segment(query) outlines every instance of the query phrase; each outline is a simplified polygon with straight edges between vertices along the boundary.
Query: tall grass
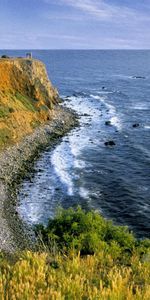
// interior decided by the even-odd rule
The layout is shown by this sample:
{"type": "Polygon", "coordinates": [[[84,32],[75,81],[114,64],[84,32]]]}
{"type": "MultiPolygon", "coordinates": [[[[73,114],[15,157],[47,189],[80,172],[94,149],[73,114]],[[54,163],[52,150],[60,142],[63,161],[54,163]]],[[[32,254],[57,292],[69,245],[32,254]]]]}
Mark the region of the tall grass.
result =
{"type": "MultiPolygon", "coordinates": [[[[85,213],[80,209],[74,211],[73,210],[63,211],[52,221],[50,221],[45,234],[48,234],[55,229],[55,239],[51,239],[53,233],[51,232],[47,245],[45,241],[45,250],[36,252],[28,251],[22,252],[14,264],[2,255],[0,262],[0,299],[5,300],[52,300],[56,299],[73,300],[79,299],[86,300],[126,300],[124,299],[133,300],[150,300],[150,251],[149,240],[137,241],[134,237],[129,239],[130,243],[127,252],[127,243],[120,243],[121,237],[116,236],[116,232],[126,229],[120,227],[116,227],[102,218],[98,219],[98,214],[93,212],[85,213]],[[77,229],[77,224],[73,226],[73,230],[76,230],[76,237],[81,238],[82,233],[86,231],[85,222],[89,231],[87,219],[92,222],[92,216],[98,220],[94,225],[96,233],[97,229],[96,223],[100,226],[99,222],[101,219],[101,225],[112,226],[112,231],[109,227],[110,236],[106,235],[106,231],[99,241],[99,247],[96,247],[90,255],[82,251],[82,243],[76,247],[69,237],[72,233],[70,226],[70,222],[74,223],[74,218],[78,219],[78,230],[77,229]],[[64,230],[64,235],[68,229],[67,245],[63,238],[62,245],[56,236],[56,231],[60,225],[62,229],[61,236],[63,235],[63,228],[66,228],[66,220],[69,228],[64,230]],[[50,250],[50,241],[55,246],[55,251],[50,250]],[[81,220],[84,230],[79,226],[81,220]],[[79,215],[83,217],[79,221],[79,215]],[[114,240],[112,233],[114,231],[114,240]]],[[[124,240],[133,234],[126,231],[126,237],[124,234],[124,240]]],[[[103,230],[98,229],[102,234],[104,227],[103,230]]]]}
{"type": "Polygon", "coordinates": [[[14,300],[53,299],[66,299],[70,300],[83,299],[107,299],[111,300],[136,299],[141,299],[150,300],[150,266],[149,262],[140,262],[138,256],[132,256],[130,266],[119,265],[113,260],[111,256],[101,251],[99,253],[93,256],[88,256],[82,257],[78,255],[67,256],[63,255],[57,255],[55,258],[51,257],[49,253],[37,253],[27,252],[23,253],[18,261],[12,265],[6,261],[1,262],[0,281],[0,299],[14,300]]]}

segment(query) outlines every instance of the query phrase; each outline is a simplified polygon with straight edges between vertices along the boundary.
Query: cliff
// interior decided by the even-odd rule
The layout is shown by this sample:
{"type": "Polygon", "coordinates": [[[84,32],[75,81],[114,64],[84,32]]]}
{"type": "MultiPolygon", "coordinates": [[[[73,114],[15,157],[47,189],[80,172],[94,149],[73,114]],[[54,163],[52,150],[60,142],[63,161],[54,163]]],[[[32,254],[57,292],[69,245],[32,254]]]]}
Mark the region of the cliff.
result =
{"type": "Polygon", "coordinates": [[[32,132],[34,128],[38,126],[46,121],[51,119],[53,108],[54,105],[58,103],[59,99],[58,93],[49,80],[46,70],[45,65],[40,61],[32,59],[15,58],[13,59],[0,59],[0,148],[3,148],[5,145],[10,144],[17,142],[24,136],[32,132]]]}

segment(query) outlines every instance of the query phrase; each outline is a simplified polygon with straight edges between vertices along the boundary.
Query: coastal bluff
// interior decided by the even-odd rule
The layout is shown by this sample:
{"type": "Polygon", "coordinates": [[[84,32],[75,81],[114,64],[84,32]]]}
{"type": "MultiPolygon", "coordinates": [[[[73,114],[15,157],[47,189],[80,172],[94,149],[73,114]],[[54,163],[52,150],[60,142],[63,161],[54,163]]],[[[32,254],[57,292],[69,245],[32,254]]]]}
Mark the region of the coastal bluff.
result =
{"type": "Polygon", "coordinates": [[[29,248],[33,245],[32,236],[32,230],[27,228],[17,211],[16,206],[19,187],[24,178],[31,178],[34,167],[34,163],[44,150],[52,147],[67,133],[73,128],[78,125],[77,115],[71,110],[59,105],[60,100],[57,89],[55,89],[49,80],[44,63],[37,60],[31,59],[16,58],[18,59],[0,59],[0,151],[0,168],[1,172],[0,177],[0,249],[11,253],[19,249],[29,248]]]}
{"type": "Polygon", "coordinates": [[[25,136],[33,131],[38,126],[46,121],[51,119],[53,108],[59,101],[59,97],[57,89],[53,87],[53,86],[48,77],[45,65],[40,61],[35,59],[17,58],[1,58],[0,61],[0,149],[3,149],[5,146],[13,144],[19,141],[25,136]]]}

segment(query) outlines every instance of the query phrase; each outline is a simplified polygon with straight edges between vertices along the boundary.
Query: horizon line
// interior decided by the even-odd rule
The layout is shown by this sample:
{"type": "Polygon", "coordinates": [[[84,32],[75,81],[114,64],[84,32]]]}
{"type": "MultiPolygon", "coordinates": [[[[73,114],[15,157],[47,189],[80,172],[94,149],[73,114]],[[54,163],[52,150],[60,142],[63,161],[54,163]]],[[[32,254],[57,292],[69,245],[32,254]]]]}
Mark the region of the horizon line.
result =
{"type": "Polygon", "coordinates": [[[94,48],[96,49],[92,48],[83,49],[81,48],[65,48],[67,49],[63,48],[62,49],[60,48],[44,48],[46,49],[42,48],[10,48],[6,49],[0,49],[0,51],[30,51],[28,50],[33,51],[117,51],[115,50],[120,51],[150,51],[150,48],[94,48]]]}

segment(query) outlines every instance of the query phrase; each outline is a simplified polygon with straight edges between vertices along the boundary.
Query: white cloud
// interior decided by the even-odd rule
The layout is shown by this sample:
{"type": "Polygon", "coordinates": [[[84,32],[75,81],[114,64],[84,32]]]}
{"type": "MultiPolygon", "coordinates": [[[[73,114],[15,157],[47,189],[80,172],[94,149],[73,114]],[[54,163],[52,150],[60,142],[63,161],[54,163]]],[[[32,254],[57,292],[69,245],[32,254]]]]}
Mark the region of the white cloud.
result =
{"type": "Polygon", "coordinates": [[[94,17],[99,20],[104,21],[112,21],[112,19],[114,23],[120,21],[124,22],[125,21],[130,23],[149,20],[149,16],[145,14],[141,13],[135,9],[132,9],[127,7],[123,5],[121,6],[113,4],[109,4],[104,1],[106,0],[58,0],[58,2],[57,3],[52,0],[44,0],[44,2],[49,3],[51,4],[52,2],[58,5],[66,5],[72,7],[81,11],[85,14],[87,15],[87,14],[94,17]]]}
{"type": "Polygon", "coordinates": [[[108,18],[112,17],[112,9],[108,8],[107,6],[107,9],[105,4],[101,1],[99,1],[99,4],[97,1],[85,0],[75,0],[77,1],[71,0],[63,0],[64,2],[65,3],[69,5],[79,9],[86,13],[93,15],[100,18],[108,18]]]}

